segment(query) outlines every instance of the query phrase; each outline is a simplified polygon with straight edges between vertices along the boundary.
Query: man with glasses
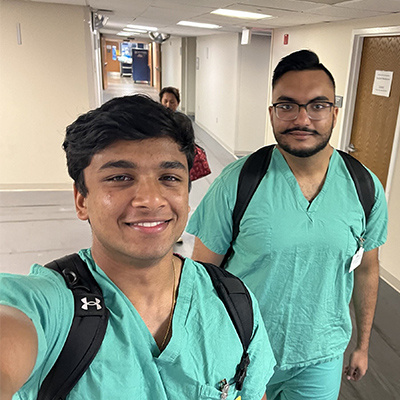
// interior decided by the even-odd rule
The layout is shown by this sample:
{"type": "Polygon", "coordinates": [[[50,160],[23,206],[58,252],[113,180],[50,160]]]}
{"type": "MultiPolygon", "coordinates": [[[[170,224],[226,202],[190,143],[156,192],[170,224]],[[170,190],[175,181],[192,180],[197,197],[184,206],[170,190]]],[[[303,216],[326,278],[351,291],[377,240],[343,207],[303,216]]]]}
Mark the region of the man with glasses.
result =
{"type": "MultiPolygon", "coordinates": [[[[320,63],[317,54],[307,50],[301,50],[284,57],[275,68],[272,84],[273,105],[269,108],[271,122],[277,144],[273,151],[269,167],[240,222],[240,232],[233,244],[233,254],[226,264],[228,270],[242,278],[257,296],[277,362],[275,373],[267,385],[267,399],[301,400],[305,399],[334,400],[338,397],[343,365],[343,355],[351,337],[350,301],[353,296],[357,325],[357,344],[344,371],[346,379],[357,381],[365,374],[368,367],[368,352],[370,333],[375,309],[379,277],[378,247],[386,241],[387,210],[383,188],[376,176],[371,173],[375,187],[375,202],[367,221],[353,181],[341,155],[328,143],[337,120],[338,109],[335,105],[335,83],[332,74],[320,63]]],[[[196,236],[193,259],[220,264],[229,247],[232,236],[232,213],[236,200],[239,174],[247,156],[227,166],[213,184],[190,220],[187,230],[196,236]]]]}

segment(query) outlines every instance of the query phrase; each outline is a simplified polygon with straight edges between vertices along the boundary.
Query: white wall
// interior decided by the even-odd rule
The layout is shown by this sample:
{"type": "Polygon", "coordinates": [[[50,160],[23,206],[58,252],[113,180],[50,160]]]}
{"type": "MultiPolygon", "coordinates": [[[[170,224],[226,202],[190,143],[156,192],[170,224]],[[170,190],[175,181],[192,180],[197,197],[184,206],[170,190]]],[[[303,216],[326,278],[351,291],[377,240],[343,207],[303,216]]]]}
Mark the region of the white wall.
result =
{"type": "Polygon", "coordinates": [[[236,133],[236,118],[238,83],[238,34],[226,34],[197,37],[197,55],[199,63],[199,68],[196,72],[196,122],[214,137],[231,152],[234,152],[236,133]]]}
{"type": "Polygon", "coordinates": [[[87,63],[91,63],[91,51],[86,46],[89,27],[88,15],[86,7],[61,5],[13,0],[1,0],[0,33],[0,94],[0,113],[1,127],[0,152],[0,188],[71,188],[71,181],[66,173],[65,160],[61,146],[66,126],[80,114],[88,110],[95,101],[93,93],[94,79],[90,75],[87,63]],[[17,44],[16,23],[20,23],[22,34],[22,45],[17,44]]]}
{"type": "MultiPolygon", "coordinates": [[[[354,29],[386,27],[400,25],[400,14],[394,14],[388,16],[326,24],[320,24],[287,29],[278,29],[274,31],[272,49],[272,70],[282,57],[294,51],[305,48],[315,51],[319,56],[322,62],[332,73],[335,78],[337,89],[337,94],[344,96],[347,88],[352,47],[352,35],[354,29]],[[289,45],[283,45],[283,34],[289,34],[289,45]]],[[[390,197],[388,201],[389,212],[388,241],[381,249],[380,258],[382,270],[382,276],[400,291],[400,264],[398,254],[398,243],[400,239],[400,209],[399,205],[400,193],[400,158],[399,149],[397,149],[397,160],[391,184],[390,197]]],[[[339,112],[338,122],[331,140],[332,145],[337,147],[342,133],[342,113],[339,112]]],[[[274,143],[272,131],[269,125],[266,141],[268,143],[274,143]]]]}
{"type": "Polygon", "coordinates": [[[172,37],[161,45],[161,57],[162,79],[162,87],[168,86],[172,86],[181,89],[181,81],[182,77],[181,64],[181,45],[182,39],[179,37],[172,37]]]}
{"type": "Polygon", "coordinates": [[[237,123],[237,134],[235,146],[235,155],[245,155],[256,150],[264,145],[267,119],[267,109],[268,89],[270,85],[269,76],[271,36],[252,35],[250,44],[246,45],[239,45],[239,81],[237,123]]]}
{"type": "Polygon", "coordinates": [[[383,268],[381,271],[381,275],[390,283],[400,291],[400,269],[399,252],[400,230],[400,209],[399,205],[400,193],[400,148],[397,148],[397,157],[395,165],[388,203],[389,220],[388,225],[388,239],[386,244],[382,247],[380,255],[380,261],[383,268]]]}

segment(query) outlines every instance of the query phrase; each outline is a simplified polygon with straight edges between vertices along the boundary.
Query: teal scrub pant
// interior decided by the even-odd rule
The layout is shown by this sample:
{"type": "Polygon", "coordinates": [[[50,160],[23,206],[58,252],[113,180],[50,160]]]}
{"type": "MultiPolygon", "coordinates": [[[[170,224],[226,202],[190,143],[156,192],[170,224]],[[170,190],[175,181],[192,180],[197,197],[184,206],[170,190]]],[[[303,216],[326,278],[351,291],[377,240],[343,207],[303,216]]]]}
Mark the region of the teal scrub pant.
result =
{"type": "Polygon", "coordinates": [[[267,386],[267,400],[337,400],[340,388],[343,365],[343,355],[331,361],[308,366],[281,371],[276,371],[267,386]]]}

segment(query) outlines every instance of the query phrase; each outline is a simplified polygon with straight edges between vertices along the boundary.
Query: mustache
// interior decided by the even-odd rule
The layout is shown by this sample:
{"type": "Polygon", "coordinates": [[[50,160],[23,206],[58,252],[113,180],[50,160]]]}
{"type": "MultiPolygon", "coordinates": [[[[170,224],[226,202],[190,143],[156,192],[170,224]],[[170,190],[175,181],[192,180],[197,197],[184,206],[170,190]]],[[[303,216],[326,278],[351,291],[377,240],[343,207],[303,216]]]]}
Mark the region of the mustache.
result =
{"type": "Polygon", "coordinates": [[[299,131],[312,133],[317,135],[319,134],[318,131],[306,128],[294,128],[296,129],[290,128],[292,129],[287,129],[280,133],[282,134],[282,135],[294,132],[296,131],[297,132],[299,131]]]}

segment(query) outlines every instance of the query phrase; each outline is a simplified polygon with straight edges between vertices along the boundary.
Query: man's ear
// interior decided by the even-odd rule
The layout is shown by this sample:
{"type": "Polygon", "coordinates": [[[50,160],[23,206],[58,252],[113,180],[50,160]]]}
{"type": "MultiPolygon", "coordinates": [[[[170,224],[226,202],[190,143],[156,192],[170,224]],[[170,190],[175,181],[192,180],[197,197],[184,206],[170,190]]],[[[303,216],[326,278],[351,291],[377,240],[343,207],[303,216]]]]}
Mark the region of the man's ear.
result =
{"type": "Polygon", "coordinates": [[[268,110],[269,110],[270,121],[272,125],[273,117],[273,106],[269,106],[268,110]]]}
{"type": "Polygon", "coordinates": [[[84,220],[84,221],[89,219],[87,208],[87,206],[86,197],[83,196],[76,187],[75,183],[73,187],[74,191],[74,195],[75,205],[77,216],[79,219],[84,220]]]}
{"type": "Polygon", "coordinates": [[[339,107],[334,107],[333,116],[333,129],[336,125],[337,119],[339,109],[337,108],[339,107]]]}

